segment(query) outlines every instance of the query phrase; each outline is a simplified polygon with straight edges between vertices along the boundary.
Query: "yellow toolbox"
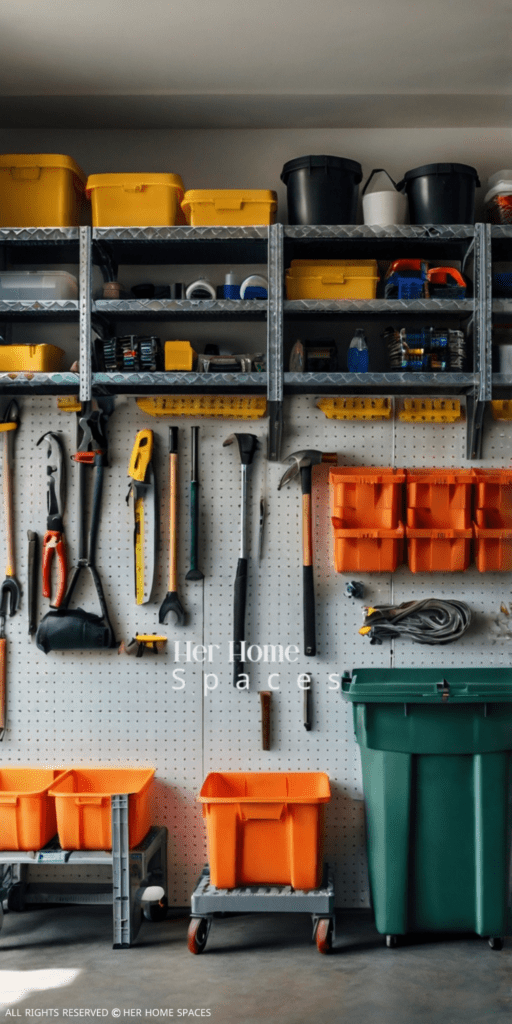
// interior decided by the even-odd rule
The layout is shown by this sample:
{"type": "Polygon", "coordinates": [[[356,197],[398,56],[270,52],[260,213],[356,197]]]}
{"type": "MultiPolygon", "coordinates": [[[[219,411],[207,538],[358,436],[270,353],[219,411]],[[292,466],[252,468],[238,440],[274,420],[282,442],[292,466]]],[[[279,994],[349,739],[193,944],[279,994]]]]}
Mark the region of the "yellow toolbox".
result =
{"type": "Polygon", "coordinates": [[[329,299],[333,300],[354,299],[366,300],[375,298],[379,279],[376,260],[340,260],[293,260],[286,274],[286,291],[288,300],[303,299],[329,299]]]}
{"type": "Polygon", "coordinates": [[[179,175],[168,173],[112,173],[91,175],[87,180],[86,193],[91,200],[93,226],[171,226],[180,222],[179,214],[184,192],[182,179],[179,175]]]}
{"type": "Polygon", "coordinates": [[[192,347],[190,341],[174,340],[169,340],[165,342],[165,371],[190,371],[193,369],[196,357],[196,353],[192,347]]]}
{"type": "Polygon", "coordinates": [[[0,154],[0,227],[52,227],[75,226],[80,224],[86,177],[72,158],[58,154],[0,154]]]}
{"type": "Polygon", "coordinates": [[[187,221],[193,226],[267,225],[274,223],[277,209],[277,193],[271,190],[229,189],[220,189],[216,190],[191,190],[186,192],[182,205],[187,221]]]}
{"type": "Polygon", "coordinates": [[[18,345],[0,345],[0,372],[51,372],[60,370],[64,354],[64,350],[49,344],[39,344],[35,345],[22,344],[18,345]]]}

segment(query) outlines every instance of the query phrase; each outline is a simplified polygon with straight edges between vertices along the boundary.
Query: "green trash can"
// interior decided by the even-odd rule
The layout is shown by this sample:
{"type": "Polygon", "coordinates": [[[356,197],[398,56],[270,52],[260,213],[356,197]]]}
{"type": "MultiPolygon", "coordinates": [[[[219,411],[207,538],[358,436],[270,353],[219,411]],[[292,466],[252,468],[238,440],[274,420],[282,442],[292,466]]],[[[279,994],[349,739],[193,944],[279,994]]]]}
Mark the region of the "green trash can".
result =
{"type": "Polygon", "coordinates": [[[377,930],[387,936],[387,945],[396,945],[397,937],[412,932],[443,931],[475,932],[489,938],[490,947],[499,949],[508,930],[508,904],[511,824],[512,672],[509,668],[426,669],[365,668],[343,675],[342,695],[353,704],[355,733],[361,754],[367,825],[367,845],[370,885],[377,930]]]}

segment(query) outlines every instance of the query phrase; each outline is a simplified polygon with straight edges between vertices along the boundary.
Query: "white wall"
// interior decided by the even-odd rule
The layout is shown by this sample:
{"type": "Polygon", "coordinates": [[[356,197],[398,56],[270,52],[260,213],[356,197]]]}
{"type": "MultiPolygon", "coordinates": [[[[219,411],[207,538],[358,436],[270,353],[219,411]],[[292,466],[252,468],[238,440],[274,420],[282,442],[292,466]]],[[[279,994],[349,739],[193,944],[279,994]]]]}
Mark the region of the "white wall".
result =
{"type": "Polygon", "coordinates": [[[279,178],[284,161],[309,153],[324,153],[342,156],[362,162],[365,177],[374,166],[386,168],[396,179],[409,169],[428,162],[449,161],[468,163],[477,168],[483,187],[477,192],[477,220],[481,215],[487,177],[498,169],[512,167],[512,129],[496,128],[454,128],[436,129],[358,129],[336,130],[312,129],[262,130],[210,130],[206,129],[133,131],[129,130],[0,130],[0,152],[60,152],[72,155],[88,174],[121,171],[168,171],[181,174],[186,188],[252,187],[277,189],[280,201],[278,219],[286,222],[285,189],[279,178]]]}

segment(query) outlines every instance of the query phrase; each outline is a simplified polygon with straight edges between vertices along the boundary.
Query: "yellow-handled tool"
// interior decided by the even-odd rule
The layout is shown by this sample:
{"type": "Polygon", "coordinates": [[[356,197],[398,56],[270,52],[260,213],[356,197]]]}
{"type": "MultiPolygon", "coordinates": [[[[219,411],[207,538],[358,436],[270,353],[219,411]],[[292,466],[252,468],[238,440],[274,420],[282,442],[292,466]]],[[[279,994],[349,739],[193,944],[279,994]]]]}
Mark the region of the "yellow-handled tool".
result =
{"type": "Polygon", "coordinates": [[[153,586],[157,546],[156,487],[152,458],[154,445],[153,430],[146,429],[138,432],[131,455],[128,473],[130,484],[127,500],[132,498],[134,511],[134,545],[135,591],[137,606],[146,603],[150,600],[153,586]]]}

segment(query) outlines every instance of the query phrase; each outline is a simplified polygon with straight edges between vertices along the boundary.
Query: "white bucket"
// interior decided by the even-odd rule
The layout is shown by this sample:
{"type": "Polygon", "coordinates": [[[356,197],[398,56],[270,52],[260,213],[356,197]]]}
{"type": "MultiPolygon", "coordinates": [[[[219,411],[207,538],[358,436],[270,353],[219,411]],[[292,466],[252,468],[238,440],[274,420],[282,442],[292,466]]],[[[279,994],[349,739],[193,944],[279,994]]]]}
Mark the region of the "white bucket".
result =
{"type": "Polygon", "coordinates": [[[406,195],[395,190],[389,190],[365,194],[362,199],[364,224],[369,225],[380,225],[384,226],[404,224],[408,222],[408,203],[406,195]]]}

